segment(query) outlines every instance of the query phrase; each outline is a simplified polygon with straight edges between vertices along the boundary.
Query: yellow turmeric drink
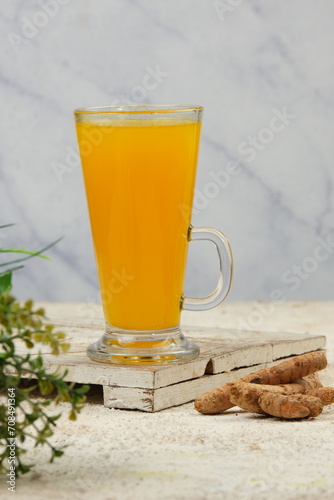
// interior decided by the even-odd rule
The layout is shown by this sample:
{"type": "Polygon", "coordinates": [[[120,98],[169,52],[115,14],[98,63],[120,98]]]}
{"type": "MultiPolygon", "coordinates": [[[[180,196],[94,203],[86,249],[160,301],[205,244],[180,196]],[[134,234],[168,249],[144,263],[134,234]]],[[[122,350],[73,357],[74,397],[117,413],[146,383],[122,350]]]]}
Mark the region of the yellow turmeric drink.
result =
{"type": "Polygon", "coordinates": [[[109,324],[119,328],[131,330],[150,330],[171,328],[179,325],[187,254],[188,236],[193,198],[200,131],[200,123],[196,122],[157,118],[124,120],[111,118],[89,121],[89,115],[86,121],[77,124],[77,132],[85,182],[101,292],[105,317],[109,324]]]}

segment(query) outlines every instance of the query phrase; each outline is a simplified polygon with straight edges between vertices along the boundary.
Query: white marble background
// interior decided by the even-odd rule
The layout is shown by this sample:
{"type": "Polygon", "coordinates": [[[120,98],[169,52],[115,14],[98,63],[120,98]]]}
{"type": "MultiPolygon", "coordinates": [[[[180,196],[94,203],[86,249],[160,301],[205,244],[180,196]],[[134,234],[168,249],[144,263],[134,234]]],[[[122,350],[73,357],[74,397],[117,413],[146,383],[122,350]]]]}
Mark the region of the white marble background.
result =
{"type": "MultiPolygon", "coordinates": [[[[0,17],[1,33],[0,87],[1,111],[1,175],[0,198],[2,223],[16,222],[17,226],[2,231],[0,244],[37,249],[60,236],[65,238],[50,252],[51,262],[36,259],[15,275],[15,291],[21,298],[31,296],[36,299],[77,301],[98,300],[98,288],[81,172],[75,155],[76,143],[72,112],[76,107],[130,102],[202,104],[205,110],[193,225],[212,225],[224,231],[232,244],[235,260],[235,278],[229,299],[334,299],[334,259],[334,171],[333,167],[334,147],[334,57],[334,3],[330,0],[267,1],[263,0],[98,0],[2,0],[0,17]],[[146,74],[158,70],[155,88],[145,88],[146,74]],[[59,176],[59,164],[67,169],[59,176]]],[[[192,243],[190,252],[186,292],[190,294],[206,294],[214,284],[217,267],[214,249],[208,244],[192,243]]]]}

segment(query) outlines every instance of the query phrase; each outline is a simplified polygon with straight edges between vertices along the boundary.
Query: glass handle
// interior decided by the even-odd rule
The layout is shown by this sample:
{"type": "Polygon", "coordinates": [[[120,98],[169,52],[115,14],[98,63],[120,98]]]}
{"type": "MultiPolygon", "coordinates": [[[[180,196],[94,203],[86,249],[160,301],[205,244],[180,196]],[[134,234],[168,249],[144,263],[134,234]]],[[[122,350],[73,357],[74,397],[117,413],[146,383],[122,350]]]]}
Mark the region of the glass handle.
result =
{"type": "Polygon", "coordinates": [[[188,239],[189,241],[206,240],[210,241],[214,243],[218,252],[220,269],[219,270],[219,277],[216,289],[208,296],[201,298],[197,298],[183,297],[181,303],[181,308],[185,310],[199,311],[209,309],[215,307],[224,300],[229,292],[231,285],[233,273],[233,258],[231,248],[229,242],[223,233],[214,228],[204,227],[199,227],[195,228],[190,225],[188,239]]]}

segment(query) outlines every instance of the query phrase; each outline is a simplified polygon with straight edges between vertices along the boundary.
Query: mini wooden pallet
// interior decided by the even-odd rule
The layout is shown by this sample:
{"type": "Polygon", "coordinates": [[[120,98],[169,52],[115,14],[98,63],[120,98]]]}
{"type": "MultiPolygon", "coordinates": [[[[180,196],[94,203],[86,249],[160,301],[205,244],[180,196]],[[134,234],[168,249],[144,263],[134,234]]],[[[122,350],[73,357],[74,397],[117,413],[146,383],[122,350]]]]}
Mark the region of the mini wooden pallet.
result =
{"type": "MultiPolygon", "coordinates": [[[[67,333],[71,347],[68,353],[57,356],[50,355],[42,349],[45,365],[50,373],[60,366],[67,370],[66,380],[86,384],[95,384],[103,386],[104,405],[109,408],[132,409],[153,412],[192,401],[201,394],[209,390],[235,380],[259,369],[276,364],[278,360],[325,347],[326,340],[325,336],[313,336],[306,334],[255,331],[251,332],[202,327],[183,327],[184,334],[200,346],[200,356],[195,360],[169,365],[119,365],[99,363],[90,360],[86,354],[86,348],[92,342],[98,339],[103,331],[103,324],[99,321],[94,323],[82,321],[81,325],[62,320],[61,325],[57,321],[57,326],[67,333]]],[[[24,346],[18,346],[21,352],[28,351],[24,346]]]]}

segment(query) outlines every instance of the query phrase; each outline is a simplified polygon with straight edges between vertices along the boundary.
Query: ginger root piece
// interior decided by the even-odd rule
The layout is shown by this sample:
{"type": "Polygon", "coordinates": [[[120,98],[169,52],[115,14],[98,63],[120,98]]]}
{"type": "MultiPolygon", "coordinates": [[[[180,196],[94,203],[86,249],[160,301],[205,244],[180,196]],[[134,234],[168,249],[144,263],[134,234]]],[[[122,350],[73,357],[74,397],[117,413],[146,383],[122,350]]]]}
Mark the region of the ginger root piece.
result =
{"type": "Polygon", "coordinates": [[[266,385],[251,383],[243,381],[238,381],[232,384],[230,391],[230,402],[238,406],[246,411],[257,413],[264,413],[264,412],[258,401],[264,392],[269,392],[275,395],[278,394],[286,395],[299,394],[305,394],[309,390],[313,390],[321,384],[319,378],[312,374],[297,382],[288,384],[272,385],[266,385]]]}
{"type": "Polygon", "coordinates": [[[261,370],[253,375],[248,381],[253,383],[274,385],[279,384],[285,384],[307,376],[327,367],[327,361],[325,353],[321,351],[315,351],[304,354],[278,364],[270,368],[261,370]]]}
{"type": "Polygon", "coordinates": [[[216,414],[227,410],[228,409],[233,407],[234,405],[230,400],[230,390],[233,383],[229,383],[225,385],[217,388],[216,388],[205,393],[200,396],[196,399],[194,403],[195,409],[199,412],[203,414],[216,414]]]}
{"type": "MultiPolygon", "coordinates": [[[[266,412],[261,408],[258,402],[260,396],[268,391],[268,385],[265,385],[263,390],[260,384],[255,384],[241,381],[235,383],[231,386],[230,393],[230,401],[235,405],[246,411],[254,413],[258,413],[262,414],[266,412]]],[[[284,392],[277,387],[279,386],[273,386],[273,391],[270,393],[274,396],[280,394],[284,394],[284,392]]]]}
{"type": "Polygon", "coordinates": [[[328,387],[318,387],[307,391],[307,394],[314,396],[320,399],[324,405],[329,405],[334,403],[334,388],[328,387]]]}
{"type": "Polygon", "coordinates": [[[307,392],[308,392],[313,389],[317,389],[323,387],[323,385],[320,380],[319,376],[317,372],[316,372],[312,374],[304,377],[300,379],[295,380],[293,383],[297,383],[303,386],[307,392]]]}
{"type": "MultiPolygon", "coordinates": [[[[248,375],[239,380],[247,382],[259,384],[268,384],[273,385],[284,384],[298,380],[317,371],[324,369],[327,365],[325,353],[321,351],[314,351],[282,362],[275,366],[270,368],[266,368],[248,375]]],[[[222,412],[235,406],[230,400],[230,392],[233,382],[207,392],[200,396],[195,401],[195,407],[198,412],[205,414],[214,414],[222,412]]]]}
{"type": "Polygon", "coordinates": [[[309,417],[317,417],[322,411],[323,405],[320,399],[313,396],[298,394],[300,395],[284,395],[271,392],[264,392],[259,398],[258,402],[262,412],[279,418],[290,419],[297,419],[309,417]]]}

